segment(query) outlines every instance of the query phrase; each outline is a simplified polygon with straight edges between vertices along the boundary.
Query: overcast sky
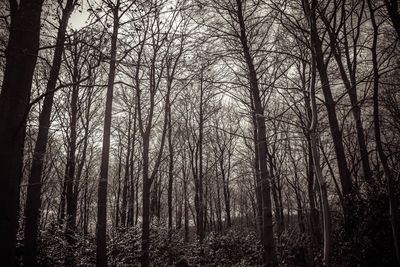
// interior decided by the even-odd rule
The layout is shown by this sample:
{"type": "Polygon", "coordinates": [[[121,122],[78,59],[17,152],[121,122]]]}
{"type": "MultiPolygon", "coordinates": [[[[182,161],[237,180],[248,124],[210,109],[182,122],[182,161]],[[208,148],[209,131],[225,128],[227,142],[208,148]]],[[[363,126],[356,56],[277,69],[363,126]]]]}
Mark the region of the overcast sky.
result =
{"type": "Polygon", "coordinates": [[[88,13],[85,8],[76,8],[71,16],[69,21],[70,27],[77,30],[81,28],[86,25],[86,21],[88,17],[88,13]]]}

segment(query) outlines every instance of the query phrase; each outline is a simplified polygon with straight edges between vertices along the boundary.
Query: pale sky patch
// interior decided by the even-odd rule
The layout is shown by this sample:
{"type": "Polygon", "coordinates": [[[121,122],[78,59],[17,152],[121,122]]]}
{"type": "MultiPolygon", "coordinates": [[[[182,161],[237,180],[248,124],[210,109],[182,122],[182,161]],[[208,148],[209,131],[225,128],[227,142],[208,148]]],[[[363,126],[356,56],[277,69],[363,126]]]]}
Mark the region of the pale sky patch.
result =
{"type": "Polygon", "coordinates": [[[81,11],[80,8],[76,8],[78,9],[75,9],[70,18],[69,22],[69,26],[73,29],[78,30],[83,27],[87,24],[87,20],[89,15],[87,11],[85,10],[81,11]]]}

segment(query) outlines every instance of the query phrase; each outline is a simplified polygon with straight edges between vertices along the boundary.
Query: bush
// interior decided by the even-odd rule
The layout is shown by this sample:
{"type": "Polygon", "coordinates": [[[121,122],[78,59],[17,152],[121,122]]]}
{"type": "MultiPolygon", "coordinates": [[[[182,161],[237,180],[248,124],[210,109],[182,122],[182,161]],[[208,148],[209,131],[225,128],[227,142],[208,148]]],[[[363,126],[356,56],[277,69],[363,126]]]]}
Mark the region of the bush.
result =
{"type": "Polygon", "coordinates": [[[202,244],[197,241],[191,245],[186,253],[189,257],[189,261],[193,264],[200,264],[207,266],[256,266],[261,264],[261,246],[259,241],[255,232],[248,230],[232,229],[223,234],[212,232],[207,235],[202,244]]]}

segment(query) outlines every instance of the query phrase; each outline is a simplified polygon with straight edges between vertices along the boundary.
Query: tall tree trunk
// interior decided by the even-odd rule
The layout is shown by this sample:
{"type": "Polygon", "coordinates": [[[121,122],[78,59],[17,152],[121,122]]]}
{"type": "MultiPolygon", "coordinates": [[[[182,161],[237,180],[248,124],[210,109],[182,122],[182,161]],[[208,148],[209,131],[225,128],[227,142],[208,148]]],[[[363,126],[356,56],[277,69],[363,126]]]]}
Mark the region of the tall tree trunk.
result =
{"type": "Polygon", "coordinates": [[[313,155],[313,159],[315,171],[320,188],[321,200],[322,209],[323,225],[324,242],[323,257],[323,261],[325,266],[330,266],[330,254],[331,246],[330,229],[331,227],[329,206],[328,202],[327,191],[327,185],[325,179],[322,174],[321,167],[320,169],[319,155],[316,140],[315,133],[311,133],[311,146],[313,155]]]}
{"type": "Polygon", "coordinates": [[[216,174],[216,189],[217,191],[216,204],[217,222],[217,228],[218,232],[222,232],[223,227],[222,226],[222,214],[221,209],[222,211],[221,204],[220,188],[220,184],[218,172],[218,168],[217,167],[215,168],[216,174]]]}
{"type": "MultiPolygon", "coordinates": [[[[204,237],[206,231],[209,231],[208,226],[208,200],[207,195],[208,197],[209,188],[208,184],[207,177],[203,177],[205,178],[204,181],[203,179],[205,188],[203,196],[203,212],[202,210],[203,217],[203,221],[204,227],[203,225],[204,237]]],[[[207,167],[206,168],[207,170],[207,167]]]]}
{"type": "Polygon", "coordinates": [[[147,124],[145,127],[142,115],[141,98],[141,91],[139,85],[139,69],[137,69],[136,76],[136,84],[137,88],[136,92],[137,96],[137,107],[139,127],[142,138],[142,158],[143,162],[142,165],[143,181],[142,204],[142,230],[141,245],[142,249],[141,262],[141,266],[146,267],[150,265],[149,251],[150,239],[150,192],[151,186],[155,179],[160,167],[166,136],[168,121],[168,112],[170,100],[170,93],[171,87],[167,87],[166,97],[165,98],[164,119],[160,147],[157,157],[156,157],[153,169],[150,175],[149,170],[149,161],[150,149],[149,151],[151,131],[153,124],[153,115],[155,104],[155,96],[156,90],[155,86],[156,82],[155,73],[155,61],[157,54],[155,53],[151,63],[152,74],[150,78],[152,85],[150,89],[150,104],[147,124]]]}
{"type": "Polygon", "coordinates": [[[397,200],[395,194],[395,179],[393,173],[390,169],[383,147],[381,137],[380,123],[379,112],[379,78],[380,76],[378,66],[377,47],[378,31],[378,26],[375,20],[375,11],[373,6],[370,0],[368,0],[368,4],[371,17],[371,22],[374,30],[373,39],[372,49],[371,50],[372,54],[373,72],[374,76],[373,85],[373,114],[375,138],[376,146],[380,160],[382,164],[383,168],[387,181],[387,188],[389,200],[389,205],[390,219],[392,230],[392,234],[394,245],[396,255],[398,264],[400,265],[400,237],[398,217],[398,209],[397,200]]]}
{"type": "Polygon", "coordinates": [[[112,10],[113,14],[113,29],[111,39],[111,44],[110,65],[109,69],[106,102],[106,106],[104,124],[102,155],[100,173],[100,177],[98,185],[97,221],[96,260],[96,266],[107,266],[106,230],[107,224],[107,191],[108,175],[109,161],[110,141],[111,129],[112,107],[113,96],[116,65],[116,60],[117,44],[119,24],[119,15],[120,1],[118,0],[112,10]]]}
{"type": "Polygon", "coordinates": [[[262,224],[263,226],[262,209],[263,211],[262,198],[261,183],[259,161],[259,153],[257,147],[257,136],[256,118],[255,113],[254,111],[252,115],[253,123],[253,131],[254,151],[255,155],[254,160],[254,169],[256,198],[257,204],[257,216],[256,220],[260,237],[260,242],[262,242],[263,238],[263,231],[262,224]]]}
{"type": "Polygon", "coordinates": [[[36,63],[39,45],[41,12],[43,0],[23,0],[19,1],[10,1],[11,15],[11,22],[8,43],[6,50],[6,63],[4,72],[2,88],[0,96],[0,169],[1,173],[0,184],[0,258],[4,266],[13,266],[15,259],[16,234],[18,226],[19,196],[19,188],[22,172],[22,166],[25,132],[25,122],[28,105],[30,98],[33,74],[36,63]]]}
{"type": "Polygon", "coordinates": [[[88,219],[87,221],[88,215],[88,177],[88,168],[86,171],[86,176],[84,188],[83,199],[84,203],[83,204],[83,224],[82,228],[84,236],[86,236],[88,233],[88,219]]]}
{"type": "Polygon", "coordinates": [[[176,223],[175,228],[179,231],[182,227],[183,206],[183,204],[182,206],[184,199],[182,193],[182,187],[179,187],[179,189],[176,185],[174,189],[175,197],[175,215],[176,223]]]}
{"type": "Polygon", "coordinates": [[[275,211],[275,218],[277,226],[277,230],[278,244],[282,243],[281,242],[281,237],[285,227],[283,212],[282,198],[276,181],[278,180],[278,176],[274,173],[274,166],[273,155],[267,150],[268,161],[270,168],[271,180],[272,192],[272,196],[274,201],[275,211]]]}
{"type": "MultiPolygon", "coordinates": [[[[65,179],[67,176],[68,175],[64,175],[64,178],[62,184],[61,192],[60,197],[59,212],[58,217],[58,221],[59,227],[62,227],[63,223],[64,223],[65,215],[66,197],[66,194],[67,182],[65,179]]],[[[68,166],[67,164],[66,167],[65,171],[67,174],[68,170],[67,168],[68,166]]]]}
{"type": "Polygon", "coordinates": [[[187,191],[188,187],[187,182],[188,181],[186,165],[186,154],[184,150],[182,153],[182,165],[183,163],[182,170],[183,190],[184,210],[184,242],[187,243],[189,242],[189,218],[188,195],[187,191]]]}
{"type": "Polygon", "coordinates": [[[320,241],[320,236],[321,236],[319,224],[319,218],[318,209],[316,208],[316,204],[314,186],[314,169],[312,152],[311,143],[311,139],[307,137],[308,151],[308,159],[307,186],[307,190],[310,209],[310,228],[312,243],[312,251],[319,247],[320,241]]]}
{"type": "Polygon", "coordinates": [[[149,176],[149,140],[148,136],[143,136],[143,166],[142,170],[143,174],[142,203],[142,240],[141,238],[142,244],[142,251],[141,266],[145,267],[149,266],[150,262],[149,256],[150,230],[150,190],[151,184],[149,176]]]}
{"type": "Polygon", "coordinates": [[[203,103],[204,90],[203,85],[203,70],[201,70],[200,85],[200,96],[199,119],[199,134],[198,145],[199,161],[198,170],[199,168],[198,175],[198,207],[199,211],[198,218],[198,226],[199,238],[201,244],[204,238],[204,223],[203,218],[204,220],[203,193],[203,128],[204,124],[203,103]]]}
{"type": "MultiPolygon", "coordinates": [[[[137,107],[135,107],[133,126],[132,146],[130,154],[130,189],[129,200],[128,209],[127,226],[133,226],[135,222],[134,218],[135,202],[136,201],[137,204],[138,193],[139,169],[138,167],[137,172],[136,182],[135,184],[134,166],[135,160],[134,162],[135,148],[135,143],[137,128],[137,107]]],[[[136,222],[137,220],[138,212],[136,215],[136,222]]],[[[138,211],[138,206],[137,209],[138,211]]]]}
{"type": "MultiPolygon", "coordinates": [[[[304,131],[305,136],[307,140],[307,147],[308,153],[304,151],[305,157],[308,157],[307,164],[307,189],[310,212],[309,216],[311,237],[311,250],[313,255],[316,251],[316,250],[320,245],[320,238],[321,236],[319,224],[319,215],[318,210],[316,207],[316,203],[314,185],[314,167],[310,131],[304,131]]],[[[302,71],[301,78],[302,82],[304,101],[305,105],[305,109],[308,119],[307,127],[310,128],[312,121],[312,115],[313,117],[310,101],[310,94],[305,91],[307,91],[306,78],[306,65],[304,62],[302,66],[302,71]]]]}
{"type": "Polygon", "coordinates": [[[246,34],[245,22],[243,17],[242,4],[242,0],[236,0],[237,6],[237,15],[240,28],[240,40],[242,47],[242,49],[248,70],[248,77],[250,84],[250,88],[254,104],[254,110],[256,118],[257,138],[257,145],[256,149],[258,150],[262,197],[263,213],[263,264],[266,266],[277,266],[277,259],[273,235],[272,212],[269,181],[270,177],[267,167],[267,145],[264,112],[260,95],[257,74],[250,51],[246,34]]]}
{"type": "Polygon", "coordinates": [[[121,224],[123,227],[126,226],[127,204],[128,202],[127,194],[128,196],[128,185],[130,174],[129,172],[130,168],[133,168],[132,164],[130,167],[131,146],[131,113],[129,110],[128,119],[128,123],[127,144],[127,151],[125,165],[125,170],[123,184],[122,202],[121,211],[121,224]]]}
{"type": "MultiPolygon", "coordinates": [[[[173,182],[174,174],[173,176],[174,168],[174,151],[172,139],[172,132],[171,111],[171,106],[169,102],[168,107],[168,140],[169,156],[168,177],[168,234],[169,242],[171,242],[172,229],[173,219],[173,205],[172,200],[173,186],[173,182]]],[[[170,259],[171,261],[171,256],[170,259]]]]}
{"type": "Polygon", "coordinates": [[[398,36],[399,39],[400,37],[400,20],[399,5],[398,0],[384,0],[387,10],[394,28],[398,36]]]}
{"type": "Polygon", "coordinates": [[[76,177],[74,182],[73,197],[72,201],[71,222],[74,227],[74,229],[76,229],[76,225],[78,205],[78,197],[80,190],[79,190],[81,183],[80,183],[84,167],[87,157],[87,152],[89,139],[90,129],[89,131],[90,121],[90,114],[91,108],[92,94],[93,93],[89,92],[88,101],[88,106],[85,112],[85,120],[86,120],[84,124],[84,137],[83,143],[82,156],[78,165],[78,167],[76,177]]]}
{"type": "Polygon", "coordinates": [[[231,216],[230,197],[229,183],[229,179],[227,176],[224,165],[224,159],[223,155],[224,153],[222,152],[220,160],[220,165],[222,181],[223,189],[224,200],[225,204],[226,222],[227,227],[230,228],[231,226],[231,216]]]}
{"type": "MultiPolygon", "coordinates": [[[[123,153],[122,144],[122,136],[120,136],[119,141],[118,148],[119,146],[118,161],[118,171],[117,175],[118,179],[117,193],[116,199],[115,218],[115,228],[117,228],[119,227],[120,219],[120,213],[121,215],[120,207],[121,187],[121,181],[122,161],[122,151],[123,153]]],[[[127,152],[128,154],[129,156],[129,152],[127,152]]]]}
{"type": "MultiPolygon", "coordinates": [[[[41,194],[43,163],[47,145],[50,122],[51,111],[52,107],[54,94],[50,93],[45,97],[42,109],[39,118],[39,126],[32,163],[30,174],[28,180],[27,196],[25,210],[24,246],[24,264],[27,266],[35,266],[37,263],[37,243],[38,225],[40,216],[41,194]]],[[[46,93],[54,91],[56,86],[61,64],[61,60],[64,47],[66,29],[70,15],[74,7],[73,0],[69,0],[64,8],[57,35],[56,46],[53,57],[53,61],[48,82],[46,86],[46,93]]]]}
{"type": "MultiPolygon", "coordinates": [[[[370,187],[373,183],[372,174],[368,158],[368,152],[365,140],[364,131],[361,119],[361,110],[358,99],[357,94],[356,68],[357,66],[357,54],[356,43],[360,35],[359,29],[360,29],[362,18],[361,14],[357,22],[357,27],[358,31],[355,38],[354,51],[353,55],[350,55],[348,43],[348,36],[346,27],[346,18],[343,18],[342,26],[344,31],[344,36],[343,40],[345,47],[344,54],[345,52],[348,67],[349,77],[346,72],[342,59],[342,53],[339,46],[336,34],[332,31],[330,23],[325,15],[320,15],[327,29],[330,39],[330,47],[339,68],[339,71],[351,103],[351,109],[356,127],[357,140],[362,164],[364,179],[370,187]],[[354,60],[353,65],[351,64],[351,60],[354,60]]],[[[345,14],[345,2],[342,2],[342,14],[345,14]]],[[[365,9],[363,0],[361,10],[365,9]]]]}
{"type": "Polygon", "coordinates": [[[317,180],[319,185],[320,191],[321,202],[322,210],[324,245],[323,254],[323,262],[325,266],[330,266],[331,238],[330,234],[331,230],[331,217],[329,207],[327,192],[327,183],[322,173],[320,162],[320,158],[318,149],[317,144],[317,109],[315,93],[316,73],[316,60],[314,52],[312,52],[312,61],[311,72],[312,78],[310,88],[310,95],[309,100],[311,103],[311,108],[309,103],[310,102],[306,103],[307,109],[311,110],[311,124],[309,129],[309,133],[311,144],[311,149],[313,161],[314,168],[317,180]]]}
{"type": "MultiPolygon", "coordinates": [[[[73,215],[72,215],[74,207],[73,203],[73,189],[75,173],[76,163],[75,157],[76,151],[77,133],[76,129],[77,123],[77,118],[78,108],[77,106],[79,89],[79,85],[74,85],[73,87],[71,99],[71,117],[70,126],[69,149],[67,159],[66,175],[65,179],[66,185],[66,202],[67,206],[66,213],[66,230],[65,228],[66,239],[69,245],[67,254],[66,255],[66,265],[73,265],[73,257],[71,248],[73,244],[73,234],[75,227],[73,220],[73,215]]],[[[78,66],[74,65],[74,76],[77,75],[77,70],[78,66]]]]}
{"type": "Polygon", "coordinates": [[[339,127],[335,109],[336,104],[333,98],[330,86],[327,70],[327,65],[324,61],[324,56],[322,48],[322,42],[320,39],[316,25],[316,14],[317,0],[312,0],[311,7],[308,0],[304,0],[304,9],[306,15],[309,19],[311,30],[311,45],[315,58],[316,64],[322,85],[322,89],[325,99],[325,104],[327,111],[330,130],[333,141],[342,189],[344,198],[345,198],[343,210],[344,210],[344,216],[346,232],[347,236],[351,233],[350,220],[352,216],[350,207],[353,188],[351,177],[347,165],[342,139],[342,134],[339,127]]]}

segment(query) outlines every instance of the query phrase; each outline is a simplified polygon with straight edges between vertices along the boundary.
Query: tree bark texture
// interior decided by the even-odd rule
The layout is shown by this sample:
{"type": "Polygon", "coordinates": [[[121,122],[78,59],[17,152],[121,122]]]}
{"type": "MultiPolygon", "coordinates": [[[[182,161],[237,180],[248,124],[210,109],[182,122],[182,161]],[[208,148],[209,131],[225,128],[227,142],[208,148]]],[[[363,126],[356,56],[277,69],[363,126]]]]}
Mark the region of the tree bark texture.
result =
{"type": "Polygon", "coordinates": [[[13,266],[15,258],[16,234],[18,226],[19,196],[19,189],[22,171],[22,166],[25,132],[25,121],[31,93],[32,80],[37,58],[39,45],[40,31],[41,12],[43,0],[22,0],[20,1],[10,1],[11,15],[11,20],[8,44],[6,50],[6,62],[2,87],[0,98],[0,169],[1,173],[0,182],[0,257],[4,266],[13,266]]]}
{"type": "MultiPolygon", "coordinates": [[[[44,99],[42,110],[39,117],[39,124],[38,135],[36,140],[32,164],[29,178],[28,179],[27,196],[25,210],[24,246],[24,264],[27,266],[36,266],[37,262],[36,256],[38,227],[40,215],[42,178],[42,174],[46,149],[48,140],[48,136],[50,125],[50,120],[54,93],[49,93],[44,99]]],[[[74,0],[68,0],[64,9],[57,34],[56,47],[54,53],[49,79],[46,88],[46,93],[52,92],[55,89],[60,70],[62,54],[64,49],[65,35],[70,15],[72,13],[74,6],[74,0]]]]}

